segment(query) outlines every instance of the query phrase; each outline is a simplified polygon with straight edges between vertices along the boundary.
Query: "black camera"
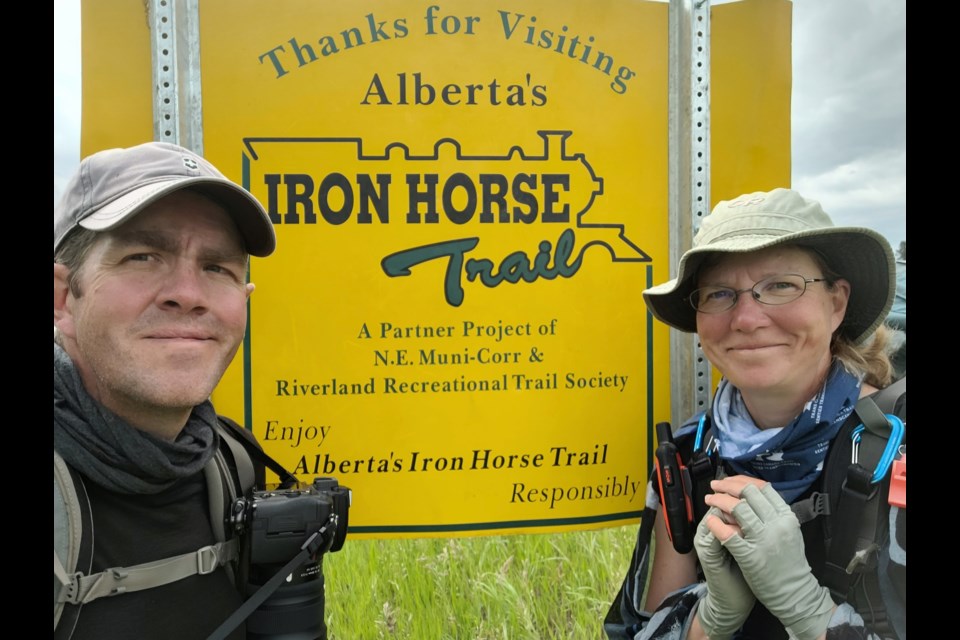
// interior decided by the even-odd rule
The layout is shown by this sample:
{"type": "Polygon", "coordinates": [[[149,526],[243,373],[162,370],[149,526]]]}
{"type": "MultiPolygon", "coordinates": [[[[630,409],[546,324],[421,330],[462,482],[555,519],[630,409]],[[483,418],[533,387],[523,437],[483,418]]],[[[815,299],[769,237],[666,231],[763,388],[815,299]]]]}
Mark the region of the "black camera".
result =
{"type": "Polygon", "coordinates": [[[315,478],[312,485],[300,488],[271,491],[254,491],[251,498],[240,498],[234,504],[231,520],[241,538],[241,565],[246,573],[241,579],[246,591],[245,596],[250,598],[282,571],[287,574],[275,589],[246,620],[247,638],[279,640],[325,640],[323,554],[341,550],[346,537],[351,496],[350,489],[339,485],[335,478],[315,478]],[[301,554],[305,560],[290,571],[283,568],[301,554]]]}

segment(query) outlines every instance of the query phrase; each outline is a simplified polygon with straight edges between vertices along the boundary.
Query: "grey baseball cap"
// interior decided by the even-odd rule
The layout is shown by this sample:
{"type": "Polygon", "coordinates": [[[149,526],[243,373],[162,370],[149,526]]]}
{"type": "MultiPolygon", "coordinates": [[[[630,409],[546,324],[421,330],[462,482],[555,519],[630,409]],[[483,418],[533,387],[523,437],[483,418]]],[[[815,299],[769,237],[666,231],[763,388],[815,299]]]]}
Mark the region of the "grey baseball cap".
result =
{"type": "Polygon", "coordinates": [[[160,198],[185,188],[199,192],[220,204],[232,218],[244,240],[247,252],[253,256],[264,257],[270,255],[276,247],[276,236],[266,211],[257,199],[245,189],[228,179],[208,161],[188,149],[166,142],[149,142],[137,146],[104,150],[85,157],[68,184],[54,212],[54,256],[66,237],[78,227],[99,231],[114,229],[160,198]]]}
{"type": "Polygon", "coordinates": [[[804,198],[796,191],[781,188],[766,192],[755,192],[718,203],[710,215],[706,216],[689,249],[681,257],[677,278],[643,291],[643,296],[648,308],[661,321],[683,332],[696,332],[696,312],[688,300],[696,285],[698,272],[708,257],[715,254],[746,253],[780,245],[795,245],[816,250],[836,274],[850,283],[851,291],[846,314],[838,331],[856,344],[863,342],[883,321],[892,306],[895,290],[895,259],[888,241],[876,231],[859,227],[836,227],[818,202],[804,198]]]}

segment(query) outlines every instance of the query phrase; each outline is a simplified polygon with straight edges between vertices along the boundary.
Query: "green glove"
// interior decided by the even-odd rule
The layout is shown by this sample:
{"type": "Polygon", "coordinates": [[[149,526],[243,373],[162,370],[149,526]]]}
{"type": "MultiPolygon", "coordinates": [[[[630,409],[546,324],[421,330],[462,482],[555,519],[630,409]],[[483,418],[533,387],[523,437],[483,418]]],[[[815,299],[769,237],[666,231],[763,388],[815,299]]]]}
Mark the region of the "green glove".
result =
{"type": "Polygon", "coordinates": [[[739,568],[729,553],[724,550],[720,542],[706,526],[706,517],[710,515],[721,516],[721,511],[714,506],[700,522],[694,539],[694,543],[701,566],[707,581],[707,594],[700,602],[697,610],[702,628],[711,640],[726,640],[743,625],[755,605],[756,598],[745,580],[739,568]]]}
{"type": "Polygon", "coordinates": [[[804,545],[799,522],[793,512],[769,482],[761,489],[749,484],[741,493],[741,501],[732,512],[742,530],[742,536],[737,533],[722,543],[738,564],[748,585],[756,596],[784,625],[791,634],[799,640],[814,640],[825,632],[834,608],[829,590],[819,584],[813,575],[804,553],[804,545]]]}

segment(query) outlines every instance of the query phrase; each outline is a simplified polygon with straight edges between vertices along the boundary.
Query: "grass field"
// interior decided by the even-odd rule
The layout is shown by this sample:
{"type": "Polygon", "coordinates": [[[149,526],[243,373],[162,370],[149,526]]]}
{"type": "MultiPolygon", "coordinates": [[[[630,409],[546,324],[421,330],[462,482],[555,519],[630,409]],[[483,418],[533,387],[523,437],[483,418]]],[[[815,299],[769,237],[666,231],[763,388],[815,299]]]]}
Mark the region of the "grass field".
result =
{"type": "Polygon", "coordinates": [[[401,540],[348,540],[341,551],[325,556],[326,610],[330,640],[408,639],[413,640],[540,640],[604,640],[602,621],[628,567],[638,526],[628,526],[572,533],[401,540]]]}

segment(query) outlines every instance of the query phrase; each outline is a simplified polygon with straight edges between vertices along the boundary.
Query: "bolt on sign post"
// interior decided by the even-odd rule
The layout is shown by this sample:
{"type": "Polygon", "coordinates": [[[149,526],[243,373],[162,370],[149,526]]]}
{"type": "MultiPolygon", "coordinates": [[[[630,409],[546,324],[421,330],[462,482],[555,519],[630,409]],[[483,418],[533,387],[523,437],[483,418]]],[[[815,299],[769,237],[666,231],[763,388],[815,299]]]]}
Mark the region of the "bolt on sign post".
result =
{"type": "MultiPolygon", "coordinates": [[[[193,17],[193,38],[161,23],[159,35],[143,2],[100,0],[83,4],[83,153],[171,134],[154,99],[163,89],[184,100],[194,133],[181,137],[263,201],[278,232],[278,251],[268,259],[252,259],[249,337],[214,397],[217,409],[245,423],[271,455],[304,480],[330,475],[352,488],[351,537],[406,537],[554,531],[602,527],[636,521],[644,504],[649,429],[670,414],[670,361],[667,330],[655,325],[642,303],[641,290],[669,277],[668,170],[668,4],[634,0],[412,1],[212,0],[173,3],[193,17]],[[185,61],[190,81],[174,87],[154,75],[185,61]]],[[[789,179],[789,2],[756,0],[714,7],[714,103],[713,165],[725,173],[711,190],[719,199],[742,187],[768,188],[789,179]]]]}

